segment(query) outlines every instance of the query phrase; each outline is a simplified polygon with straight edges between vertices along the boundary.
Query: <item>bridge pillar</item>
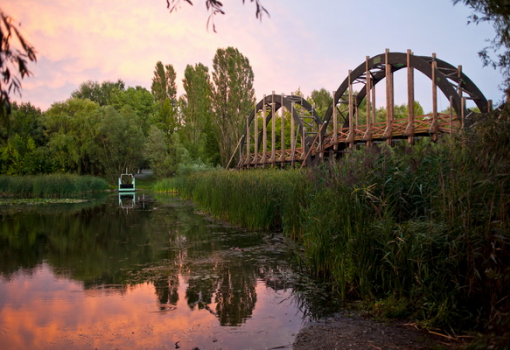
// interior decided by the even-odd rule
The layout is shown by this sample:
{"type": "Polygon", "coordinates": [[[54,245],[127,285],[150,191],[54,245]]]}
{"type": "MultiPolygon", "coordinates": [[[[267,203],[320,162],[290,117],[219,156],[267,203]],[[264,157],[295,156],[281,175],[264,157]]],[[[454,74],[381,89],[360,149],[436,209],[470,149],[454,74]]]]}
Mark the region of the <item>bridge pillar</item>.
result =
{"type": "Polygon", "coordinates": [[[332,103],[333,123],[333,150],[335,154],[335,156],[338,149],[338,126],[337,111],[335,97],[335,91],[333,91],[332,96],[332,103]]]}
{"type": "Polygon", "coordinates": [[[295,164],[296,145],[297,139],[295,134],[295,130],[294,111],[294,102],[292,102],[291,105],[291,136],[291,167],[294,168],[295,164]]]}
{"type": "Polygon", "coordinates": [[[407,75],[408,109],[408,124],[406,129],[406,133],[408,138],[408,143],[411,144],[413,143],[414,131],[414,74],[414,70],[411,65],[411,58],[412,54],[411,50],[407,50],[407,75]]]}
{"type": "Polygon", "coordinates": [[[272,95],[271,113],[271,117],[272,125],[271,123],[272,128],[271,145],[271,166],[274,167],[276,162],[276,128],[275,107],[275,93],[273,90],[272,95]]]}
{"type": "Polygon", "coordinates": [[[246,159],[245,164],[247,169],[248,167],[249,169],[251,161],[250,150],[251,145],[250,144],[250,133],[249,116],[246,116],[246,159]]]}
{"type": "Polygon", "coordinates": [[[432,85],[432,100],[433,114],[432,123],[429,131],[432,135],[433,141],[437,141],[438,124],[437,121],[438,114],[437,107],[437,90],[436,73],[437,67],[436,54],[433,52],[432,57],[431,69],[432,69],[431,75],[432,85]]]}
{"type": "Polygon", "coordinates": [[[349,133],[346,141],[349,143],[349,148],[353,148],[355,135],[354,134],[353,111],[353,100],[352,85],[351,76],[352,70],[348,70],[348,105],[349,129],[349,133]]]}
{"type": "Polygon", "coordinates": [[[266,165],[267,151],[267,125],[266,100],[266,96],[264,93],[263,100],[263,123],[262,128],[263,126],[263,131],[262,160],[262,165],[265,169],[266,165]]]}
{"type": "Polygon", "coordinates": [[[386,138],[386,142],[391,146],[392,132],[392,128],[394,116],[394,92],[393,75],[392,66],[389,62],[389,49],[386,49],[385,54],[385,67],[386,89],[386,119],[387,125],[386,130],[384,133],[384,137],[386,138]]]}
{"type": "Polygon", "coordinates": [[[258,164],[259,158],[259,146],[258,119],[258,115],[257,104],[255,104],[254,115],[254,166],[256,169],[258,164]]]}
{"type": "Polygon", "coordinates": [[[372,119],[371,112],[371,103],[372,83],[372,78],[371,73],[369,67],[369,56],[366,56],[365,69],[366,73],[366,107],[367,105],[366,114],[366,130],[362,140],[365,140],[367,146],[371,146],[372,140],[372,128],[371,117],[372,119]]]}
{"type": "Polygon", "coordinates": [[[281,153],[280,160],[282,169],[285,165],[285,149],[286,151],[285,142],[285,121],[284,114],[285,112],[283,108],[284,108],[284,95],[282,92],[281,97],[281,109],[280,113],[281,123],[281,136],[280,134],[281,139],[280,141],[281,153]]]}

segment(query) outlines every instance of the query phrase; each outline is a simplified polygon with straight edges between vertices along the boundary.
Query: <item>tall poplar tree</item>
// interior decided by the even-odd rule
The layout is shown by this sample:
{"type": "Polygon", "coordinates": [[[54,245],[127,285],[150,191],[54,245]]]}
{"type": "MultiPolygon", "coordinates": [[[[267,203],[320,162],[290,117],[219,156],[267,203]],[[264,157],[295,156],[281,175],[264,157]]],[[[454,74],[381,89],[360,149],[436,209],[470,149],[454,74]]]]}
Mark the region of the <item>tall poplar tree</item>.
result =
{"type": "Polygon", "coordinates": [[[183,80],[183,85],[185,92],[181,99],[182,115],[184,125],[182,129],[182,139],[184,146],[189,150],[191,158],[215,162],[215,156],[218,152],[218,146],[212,128],[211,97],[211,82],[208,68],[201,63],[199,63],[194,66],[188,65],[185,70],[185,76],[183,80]]]}
{"type": "Polygon", "coordinates": [[[161,61],[157,61],[154,72],[154,76],[152,80],[151,90],[156,106],[156,112],[154,116],[154,124],[168,135],[172,134],[177,126],[177,122],[176,118],[178,109],[177,106],[177,97],[176,74],[175,70],[171,64],[167,65],[163,65],[161,61]]]}
{"type": "Polygon", "coordinates": [[[235,149],[244,127],[246,117],[250,112],[253,107],[255,101],[253,84],[254,74],[248,59],[239,52],[237,48],[229,47],[226,49],[218,49],[213,60],[213,71],[212,76],[214,85],[212,92],[212,104],[214,113],[213,126],[218,140],[222,166],[226,166],[235,149]]]}
{"type": "Polygon", "coordinates": [[[152,80],[151,91],[154,97],[154,100],[157,102],[163,103],[166,98],[170,99],[171,101],[175,101],[177,92],[176,81],[176,72],[171,64],[167,65],[163,65],[161,61],[157,61],[154,72],[154,76],[152,80]]]}

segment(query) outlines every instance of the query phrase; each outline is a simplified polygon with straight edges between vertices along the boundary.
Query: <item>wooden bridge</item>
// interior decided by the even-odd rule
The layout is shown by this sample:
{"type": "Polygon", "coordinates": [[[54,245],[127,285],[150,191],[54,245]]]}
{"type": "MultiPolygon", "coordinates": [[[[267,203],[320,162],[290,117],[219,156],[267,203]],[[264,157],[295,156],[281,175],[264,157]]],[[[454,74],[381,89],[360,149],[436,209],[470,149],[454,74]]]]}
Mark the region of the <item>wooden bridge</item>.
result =
{"type": "Polygon", "coordinates": [[[409,49],[406,54],[387,51],[385,53],[369,58],[355,69],[350,71],[338,89],[332,93],[332,103],[323,117],[318,115],[315,109],[309,102],[298,96],[270,94],[257,103],[253,111],[246,119],[245,130],[231,159],[238,155],[237,168],[248,168],[291,165],[312,165],[325,158],[337,156],[360,143],[369,146],[374,143],[383,142],[390,144],[395,140],[406,140],[411,144],[416,137],[431,137],[436,140],[441,133],[455,133],[469,126],[476,118],[476,114],[466,109],[466,100],[472,100],[483,114],[491,110],[492,105],[470,79],[462,72],[462,66],[455,67],[435,56],[415,56],[409,49]],[[432,113],[418,116],[414,115],[414,108],[407,108],[407,118],[396,119],[395,115],[393,75],[396,71],[407,68],[407,106],[414,106],[414,71],[418,70],[431,80],[432,106],[432,113]],[[375,85],[384,79],[386,83],[385,120],[376,120],[376,92],[375,85]],[[438,89],[449,99],[449,112],[445,114],[438,112],[438,89]],[[354,94],[354,88],[356,84],[360,85],[359,92],[354,94]]]}

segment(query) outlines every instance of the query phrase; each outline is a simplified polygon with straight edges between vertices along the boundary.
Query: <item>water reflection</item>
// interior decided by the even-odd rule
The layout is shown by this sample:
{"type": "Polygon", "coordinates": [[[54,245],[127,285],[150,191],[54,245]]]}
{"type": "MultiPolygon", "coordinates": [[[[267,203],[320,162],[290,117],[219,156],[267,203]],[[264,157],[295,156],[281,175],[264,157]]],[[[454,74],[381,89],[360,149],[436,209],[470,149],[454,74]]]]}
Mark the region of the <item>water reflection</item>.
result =
{"type": "Polygon", "coordinates": [[[0,343],[16,348],[65,348],[71,344],[73,348],[115,347],[130,348],[142,347],[149,348],[177,342],[188,347],[235,349],[281,346],[290,343],[301,326],[302,312],[296,299],[292,295],[292,286],[297,278],[280,238],[225,227],[196,214],[190,205],[172,198],[153,198],[146,195],[131,198],[130,207],[126,209],[124,199],[113,197],[98,205],[67,209],[0,210],[0,343]]]}

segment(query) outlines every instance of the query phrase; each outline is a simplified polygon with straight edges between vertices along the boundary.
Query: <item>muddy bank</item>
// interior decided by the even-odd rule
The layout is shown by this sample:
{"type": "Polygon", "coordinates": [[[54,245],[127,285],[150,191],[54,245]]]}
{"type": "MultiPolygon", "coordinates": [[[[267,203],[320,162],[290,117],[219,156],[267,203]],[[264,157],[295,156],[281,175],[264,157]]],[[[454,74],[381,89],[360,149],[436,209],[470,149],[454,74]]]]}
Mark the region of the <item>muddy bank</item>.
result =
{"type": "Polygon", "coordinates": [[[293,345],[294,350],[313,350],[354,349],[359,350],[388,349],[405,350],[448,349],[460,349],[461,345],[458,341],[441,336],[432,334],[424,330],[419,330],[412,325],[401,322],[384,322],[366,318],[359,315],[339,313],[334,316],[310,324],[303,328],[298,334],[293,345]]]}

